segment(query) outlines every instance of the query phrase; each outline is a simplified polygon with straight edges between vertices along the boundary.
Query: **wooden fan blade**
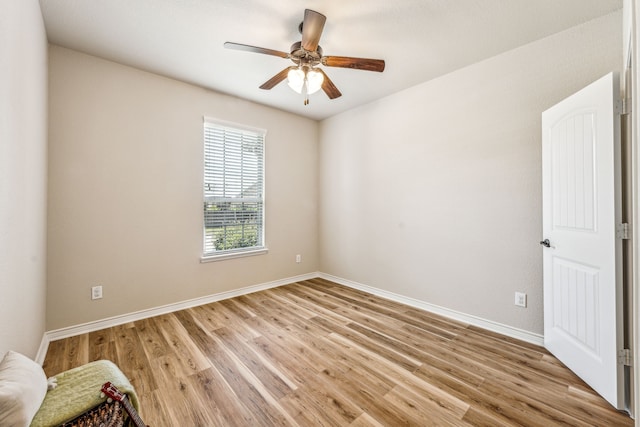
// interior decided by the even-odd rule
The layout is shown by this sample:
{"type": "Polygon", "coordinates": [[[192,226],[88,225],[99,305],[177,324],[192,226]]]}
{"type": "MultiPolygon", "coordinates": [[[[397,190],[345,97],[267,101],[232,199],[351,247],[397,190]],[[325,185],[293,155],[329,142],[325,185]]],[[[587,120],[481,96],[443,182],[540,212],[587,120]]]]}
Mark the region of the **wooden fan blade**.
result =
{"type": "Polygon", "coordinates": [[[264,83],[259,87],[262,89],[269,90],[271,89],[281,82],[287,78],[288,73],[290,69],[295,67],[288,67],[283,70],[264,83]]]}
{"type": "Polygon", "coordinates": [[[264,48],[249,45],[241,44],[230,42],[225,42],[224,45],[225,48],[230,49],[245,51],[270,55],[276,56],[284,58],[288,58],[289,54],[285,52],[264,48]]]}
{"type": "Polygon", "coordinates": [[[316,51],[317,49],[326,19],[324,15],[310,9],[306,9],[302,26],[302,47],[306,50],[312,52],[316,51]]]}
{"type": "Polygon", "coordinates": [[[351,68],[355,69],[382,72],[385,68],[385,61],[377,59],[359,58],[336,56],[326,56],[322,58],[322,64],[326,66],[335,67],[351,68]]]}
{"type": "Polygon", "coordinates": [[[342,96],[341,92],[338,89],[322,69],[318,68],[314,69],[322,73],[323,77],[323,82],[321,88],[327,95],[330,99],[334,99],[342,96]]]}

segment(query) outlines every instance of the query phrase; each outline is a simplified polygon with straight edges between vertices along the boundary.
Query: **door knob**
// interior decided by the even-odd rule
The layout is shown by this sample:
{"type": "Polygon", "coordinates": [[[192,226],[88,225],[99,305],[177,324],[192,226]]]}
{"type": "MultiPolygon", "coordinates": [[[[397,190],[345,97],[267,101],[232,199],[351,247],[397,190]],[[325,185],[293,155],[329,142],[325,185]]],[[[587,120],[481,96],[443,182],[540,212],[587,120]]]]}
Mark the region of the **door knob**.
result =
{"type": "Polygon", "coordinates": [[[539,244],[544,246],[545,247],[550,248],[551,246],[549,239],[544,239],[544,240],[539,242],[539,244]]]}

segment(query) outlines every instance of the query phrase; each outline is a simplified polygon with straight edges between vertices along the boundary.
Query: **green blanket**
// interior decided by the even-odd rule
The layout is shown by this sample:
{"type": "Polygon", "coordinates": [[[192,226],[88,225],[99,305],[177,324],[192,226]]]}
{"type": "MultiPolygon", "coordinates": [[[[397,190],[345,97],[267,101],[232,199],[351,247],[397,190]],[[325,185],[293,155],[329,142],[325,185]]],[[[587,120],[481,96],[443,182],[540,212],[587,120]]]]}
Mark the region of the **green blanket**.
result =
{"type": "Polygon", "coordinates": [[[104,402],[107,398],[100,394],[102,385],[108,381],[117,387],[120,392],[126,393],[134,408],[139,411],[138,399],[134,389],[126,377],[115,364],[107,360],[100,360],[64,372],[55,376],[58,386],[52,390],[48,391],[42,404],[31,423],[31,427],[48,427],[57,426],[78,416],[104,402]]]}

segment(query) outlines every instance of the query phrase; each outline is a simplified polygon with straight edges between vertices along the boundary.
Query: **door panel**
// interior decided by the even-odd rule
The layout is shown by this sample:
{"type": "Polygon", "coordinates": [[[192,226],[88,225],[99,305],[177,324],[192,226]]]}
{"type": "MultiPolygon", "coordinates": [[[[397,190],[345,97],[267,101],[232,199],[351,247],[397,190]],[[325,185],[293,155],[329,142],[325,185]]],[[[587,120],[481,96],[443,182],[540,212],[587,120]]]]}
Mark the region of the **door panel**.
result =
{"type": "Polygon", "coordinates": [[[595,197],[595,185],[594,178],[595,174],[594,153],[595,149],[593,132],[595,125],[595,117],[592,111],[571,115],[558,122],[552,129],[552,156],[551,160],[553,167],[552,187],[553,201],[553,222],[552,227],[556,229],[568,229],[588,231],[595,231],[596,214],[595,197]]]}
{"type": "Polygon", "coordinates": [[[599,357],[600,351],[600,343],[598,326],[600,322],[598,308],[596,302],[600,291],[599,282],[599,271],[587,265],[577,263],[557,257],[553,257],[553,283],[552,287],[554,303],[554,312],[552,318],[555,334],[562,334],[563,339],[573,341],[572,345],[582,347],[584,352],[595,358],[599,357]]]}
{"type": "Polygon", "coordinates": [[[543,113],[543,239],[549,239],[549,246],[543,248],[545,347],[619,410],[624,407],[623,366],[618,364],[618,352],[622,347],[623,328],[622,317],[621,242],[616,237],[616,225],[620,222],[619,131],[619,116],[616,112],[616,101],[619,90],[617,75],[612,73],[576,93],[543,113]]]}

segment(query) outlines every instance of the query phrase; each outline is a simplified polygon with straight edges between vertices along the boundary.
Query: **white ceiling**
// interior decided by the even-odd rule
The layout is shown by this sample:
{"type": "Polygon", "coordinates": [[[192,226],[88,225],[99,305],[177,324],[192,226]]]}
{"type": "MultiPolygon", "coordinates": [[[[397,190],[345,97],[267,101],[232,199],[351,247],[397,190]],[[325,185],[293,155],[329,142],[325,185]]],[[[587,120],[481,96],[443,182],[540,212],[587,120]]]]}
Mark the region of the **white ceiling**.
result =
{"type": "Polygon", "coordinates": [[[315,119],[322,119],[415,85],[622,8],[622,0],[310,0],[40,0],[48,38],[51,43],[239,97],[315,119]],[[325,55],[348,56],[384,59],[387,67],[383,73],[328,67],[323,68],[344,96],[330,101],[322,91],[311,96],[309,105],[304,107],[302,96],[295,93],[283,82],[270,91],[260,90],[259,86],[292,62],[278,57],[225,49],[222,43],[230,41],[289,52],[290,44],[301,39],[297,29],[306,7],[328,16],[320,42],[325,55]]]}

